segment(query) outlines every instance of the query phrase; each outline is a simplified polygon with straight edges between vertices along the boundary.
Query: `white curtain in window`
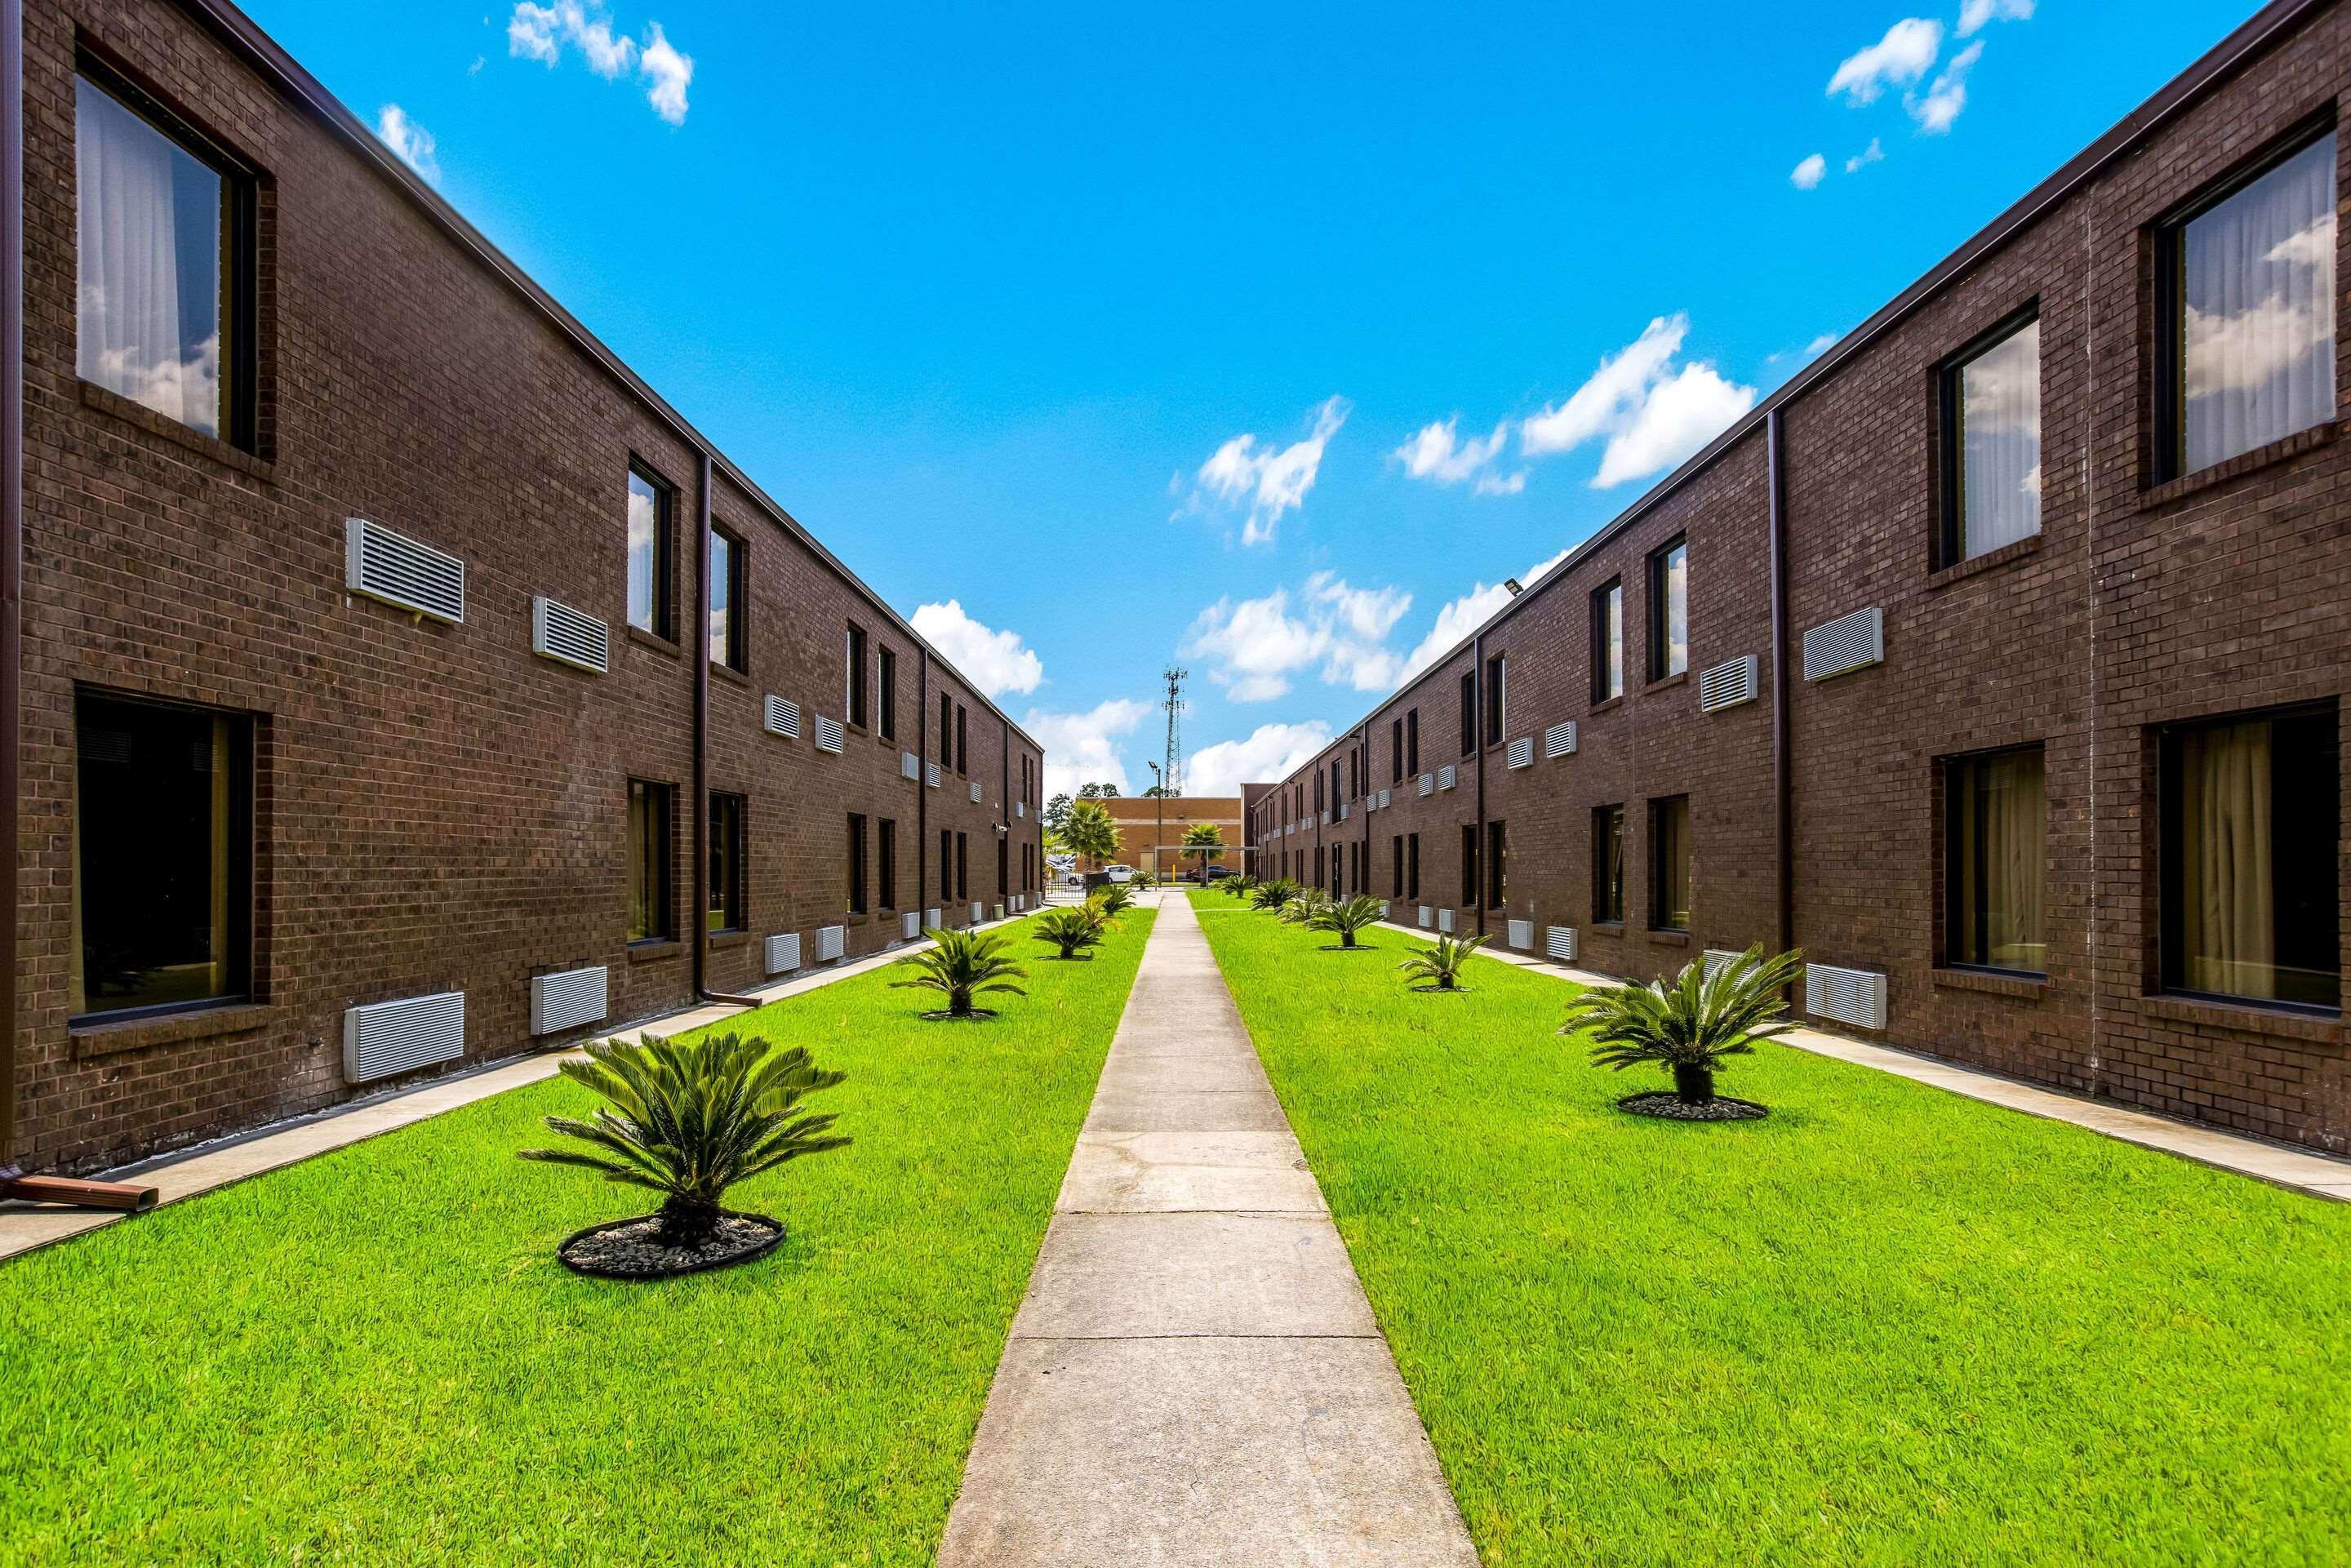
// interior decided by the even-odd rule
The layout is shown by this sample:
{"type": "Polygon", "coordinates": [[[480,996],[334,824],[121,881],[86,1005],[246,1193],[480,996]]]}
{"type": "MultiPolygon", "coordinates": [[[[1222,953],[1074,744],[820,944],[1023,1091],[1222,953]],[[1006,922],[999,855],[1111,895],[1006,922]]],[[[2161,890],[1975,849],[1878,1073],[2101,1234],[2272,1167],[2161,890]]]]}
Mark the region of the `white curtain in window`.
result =
{"type": "Polygon", "coordinates": [[[87,80],[77,80],[77,150],[78,280],[78,374],[206,434],[219,434],[219,179],[155,130],[87,80]],[[200,198],[210,184],[209,206],[200,198]]]}
{"type": "Polygon", "coordinates": [[[2038,322],[2036,319],[1970,361],[1961,371],[1962,505],[1964,522],[1963,559],[2039,533],[2041,527],[2041,399],[2038,322]]]}
{"type": "Polygon", "coordinates": [[[2181,981],[2189,989],[2222,995],[2265,998],[2275,995],[2276,939],[2272,850],[2272,724],[2263,719],[2188,731],[2179,737],[2181,981]]]}
{"type": "Polygon", "coordinates": [[[2330,419],[2335,411],[2335,138],[2330,133],[2185,225],[2181,259],[2185,377],[2182,435],[2183,472],[2193,472],[2330,419]]]}

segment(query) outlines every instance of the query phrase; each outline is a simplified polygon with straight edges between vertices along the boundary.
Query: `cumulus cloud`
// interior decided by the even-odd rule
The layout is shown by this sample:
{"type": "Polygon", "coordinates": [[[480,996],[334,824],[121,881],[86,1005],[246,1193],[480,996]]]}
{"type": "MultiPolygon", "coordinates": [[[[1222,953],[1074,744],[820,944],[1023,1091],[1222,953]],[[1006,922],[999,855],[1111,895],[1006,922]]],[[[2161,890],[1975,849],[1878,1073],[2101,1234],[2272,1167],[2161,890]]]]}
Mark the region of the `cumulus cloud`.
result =
{"type": "Polygon", "coordinates": [[[1508,438],[1508,423],[1498,424],[1488,437],[1462,439],[1458,434],[1458,415],[1424,426],[1390,455],[1402,464],[1409,476],[1444,485],[1458,484],[1479,476],[1504,448],[1508,438]]]}
{"type": "Polygon", "coordinates": [[[1521,451],[1530,457],[1566,450],[1604,435],[1607,438],[1593,486],[1606,488],[1662,471],[1687,458],[1752,406],[1757,389],[1733,384],[1705,361],[1677,362],[1688,324],[1686,313],[1653,319],[1635,342],[1604,360],[1595,372],[1563,402],[1529,418],[1520,426],[1521,451]]]}
{"type": "MultiPolygon", "coordinates": [[[[1431,630],[1415,648],[1401,660],[1393,684],[1399,684],[1416,675],[1460,643],[1512,597],[1505,582],[1487,583],[1479,581],[1468,592],[1447,602],[1439,611],[1431,630]]],[[[1523,587],[1530,587],[1565,559],[1568,552],[1564,549],[1531,566],[1519,579],[1523,587]]]]}
{"type": "Polygon", "coordinates": [[[427,183],[438,183],[439,173],[435,154],[436,144],[433,134],[413,121],[397,103],[387,103],[381,108],[375,129],[380,140],[427,183]]]}
{"type": "Polygon", "coordinates": [[[1826,88],[1827,96],[1845,95],[1848,102],[1856,106],[1875,102],[1887,86],[1908,86],[1921,80],[1938,57],[1944,33],[1939,21],[1913,17],[1896,22],[1879,42],[1861,49],[1840,63],[1826,88]]]}
{"type": "Polygon", "coordinates": [[[1113,698],[1082,712],[1066,713],[1030,709],[1021,723],[1045,751],[1043,787],[1048,798],[1056,793],[1073,793],[1086,781],[1113,784],[1123,795],[1134,792],[1119,754],[1118,738],[1132,733],[1154,709],[1150,704],[1128,698],[1113,698]]]}
{"type": "Polygon", "coordinates": [[[911,619],[913,628],[993,699],[1008,692],[1025,694],[1033,693],[1043,678],[1040,655],[1026,646],[1017,632],[992,629],[971,618],[955,598],[945,602],[918,605],[911,619]]]}
{"type": "Polygon", "coordinates": [[[1838,340],[1837,334],[1823,333],[1817,336],[1807,344],[1804,350],[1804,358],[1809,361],[1819,356],[1835,344],[1838,340]]]}
{"type": "Polygon", "coordinates": [[[1332,743],[1332,732],[1327,723],[1313,721],[1297,724],[1271,723],[1259,727],[1244,739],[1217,743],[1192,754],[1185,761],[1185,789],[1188,796],[1238,796],[1242,783],[1280,780],[1308,762],[1332,743]]]}
{"type": "Polygon", "coordinates": [[[1966,38],[1994,20],[2029,20],[2035,13],[2034,0],[1963,0],[1956,30],[1959,37],[1966,38]]]}
{"type": "Polygon", "coordinates": [[[658,115],[672,125],[683,124],[687,110],[686,90],[694,73],[694,60],[667,41],[660,23],[649,23],[643,41],[615,30],[600,0],[553,0],[545,5],[518,0],[507,26],[510,57],[539,61],[552,68],[559,63],[567,47],[577,51],[591,71],[610,81],[635,73],[650,83],[646,99],[658,115]]]}
{"type": "Polygon", "coordinates": [[[1885,156],[1880,138],[1873,137],[1865,149],[1845,160],[1844,170],[1849,174],[1856,172],[1865,166],[1883,160],[1885,156]]]}
{"type": "Polygon", "coordinates": [[[1190,497],[1176,515],[1243,513],[1243,545],[1270,543],[1280,516],[1301,507],[1315,483],[1327,444],[1343,423],[1352,408],[1345,399],[1333,395],[1316,409],[1310,434],[1288,446],[1261,444],[1252,432],[1236,435],[1220,445],[1196,471],[1190,497]]]}
{"type": "Polygon", "coordinates": [[[1385,646],[1386,637],[1410,608],[1411,594],[1394,588],[1359,589],[1326,570],[1311,576],[1294,600],[1287,588],[1250,600],[1220,599],[1196,616],[1180,650],[1186,656],[1215,660],[1208,675],[1233,701],[1268,701],[1287,694],[1295,673],[1319,665],[1322,681],[1368,691],[1384,690],[1395,680],[1399,664],[1385,646]]]}
{"type": "Polygon", "coordinates": [[[1967,99],[1966,77],[1983,51],[1984,45],[1980,39],[1954,57],[1944,70],[1934,78],[1925,95],[1906,94],[1905,106],[1924,134],[1945,134],[1964,109],[1967,99]]]}
{"type": "Polygon", "coordinates": [[[1801,191],[1811,191],[1821,183],[1825,172],[1826,163],[1823,154],[1816,152],[1802,159],[1794,168],[1790,177],[1794,187],[1801,191]]]}

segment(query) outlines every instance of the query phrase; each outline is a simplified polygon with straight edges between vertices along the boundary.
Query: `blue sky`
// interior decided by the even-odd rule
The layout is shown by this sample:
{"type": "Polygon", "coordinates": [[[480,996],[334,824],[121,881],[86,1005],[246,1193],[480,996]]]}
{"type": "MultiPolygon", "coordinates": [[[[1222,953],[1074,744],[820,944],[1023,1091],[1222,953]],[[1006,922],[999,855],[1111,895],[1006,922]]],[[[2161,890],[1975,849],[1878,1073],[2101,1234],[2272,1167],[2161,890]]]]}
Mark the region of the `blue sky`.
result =
{"type": "Polygon", "coordinates": [[[1160,749],[1157,673],[1172,661],[1191,670],[1186,746],[1196,786],[1277,776],[1480,616],[1500,580],[1553,559],[2208,48],[2253,7],[2158,0],[1969,0],[1609,6],[1485,5],[1459,16],[1423,5],[914,7],[562,0],[497,7],[250,0],[250,12],[473,220],[1036,732],[1058,758],[1052,783],[1106,777],[1139,792],[1160,749]]]}

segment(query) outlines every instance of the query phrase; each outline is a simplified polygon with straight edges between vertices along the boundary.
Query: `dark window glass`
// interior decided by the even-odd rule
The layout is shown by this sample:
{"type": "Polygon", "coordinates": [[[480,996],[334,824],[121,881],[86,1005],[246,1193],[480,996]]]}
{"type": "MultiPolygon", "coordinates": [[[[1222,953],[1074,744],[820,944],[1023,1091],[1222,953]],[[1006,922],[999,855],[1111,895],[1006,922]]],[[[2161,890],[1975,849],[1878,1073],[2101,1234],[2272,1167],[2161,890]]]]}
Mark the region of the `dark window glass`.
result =
{"type": "Polygon", "coordinates": [[[1402,718],[1397,718],[1391,722],[1391,784],[1402,781],[1405,772],[1405,754],[1404,727],[1402,718]]]}
{"type": "MultiPolygon", "coordinates": [[[[852,813],[847,815],[847,883],[845,911],[850,915],[863,915],[867,911],[866,855],[867,819],[863,814],[852,813]]],[[[883,882],[886,886],[887,876],[889,824],[884,822],[883,831],[883,882]]],[[[888,908],[886,894],[883,907],[888,908]]]]}
{"type": "Polygon", "coordinates": [[[630,887],[629,941],[667,941],[675,937],[674,904],[672,888],[674,786],[632,779],[629,783],[630,887]]]}
{"type": "Polygon", "coordinates": [[[746,608],[746,566],[742,544],[729,536],[715,529],[711,534],[709,656],[713,663],[741,672],[747,669],[745,632],[746,608]]]}
{"type": "Polygon", "coordinates": [[[1952,565],[2041,532],[2040,335],[2037,319],[2004,329],[1996,340],[1971,351],[1944,371],[1942,392],[1943,438],[1943,562],[1952,565]]]}
{"type": "Polygon", "coordinates": [[[2336,711],[2332,706],[2176,727],[2162,734],[2163,983],[2185,992],[2336,1011],[2340,1004],[2342,923],[2338,883],[2341,852],[2339,759],[2336,711]]]}
{"type": "MultiPolygon", "coordinates": [[[[879,731],[882,737],[894,740],[896,734],[896,657],[893,651],[884,646],[878,653],[879,685],[879,731]]],[[[1025,762],[1024,758],[1024,796],[1025,800],[1025,762]]]]}
{"type": "Polygon", "coordinates": [[[1405,718],[1405,772],[1416,775],[1419,771],[1419,730],[1417,708],[1409,711],[1405,718]]]}
{"type": "Polygon", "coordinates": [[[953,899],[954,835],[952,830],[941,830],[939,841],[939,895],[944,902],[953,899]]]}
{"type": "Polygon", "coordinates": [[[868,638],[864,629],[852,623],[846,628],[844,675],[845,684],[844,705],[847,724],[863,727],[868,723],[868,638]]]}
{"type": "Polygon", "coordinates": [[[1946,963],[2037,974],[2046,972],[2046,940],[2043,924],[2044,829],[2043,750],[2038,746],[1990,755],[1951,759],[1945,767],[1945,820],[1946,963]]]}
{"type": "Polygon", "coordinates": [[[1505,737],[1506,655],[1497,654],[1488,658],[1486,669],[1486,745],[1499,745],[1505,737]]]}
{"type": "Polygon", "coordinates": [[[1009,892],[1008,859],[1008,839],[999,837],[997,841],[997,887],[999,899],[1009,892]]]}
{"type": "Polygon", "coordinates": [[[741,795],[713,792],[709,798],[709,876],[707,922],[710,932],[728,932],[745,929],[746,838],[746,800],[741,795]]]}
{"type": "Polygon", "coordinates": [[[1597,704],[1621,695],[1624,690],[1622,580],[1613,580],[1593,591],[1591,600],[1590,631],[1591,700],[1597,704]]]}
{"type": "Polygon", "coordinates": [[[1419,897],[1419,836],[1416,833],[1407,836],[1405,841],[1405,896],[1414,899],[1419,897]]]}
{"type": "Polygon", "coordinates": [[[1487,904],[1489,908],[1499,909],[1507,905],[1507,839],[1505,823],[1496,821],[1487,823],[1486,867],[1487,878],[1487,904]]]}
{"type": "Polygon", "coordinates": [[[669,639],[674,636],[672,616],[674,549],[673,493],[667,486],[633,468],[628,475],[627,538],[627,584],[629,624],[653,636],[669,639]]]}
{"type": "Polygon", "coordinates": [[[1393,877],[1391,897],[1400,899],[1405,896],[1405,839],[1401,834],[1392,838],[1393,877]]]}
{"type": "Polygon", "coordinates": [[[1479,872],[1479,842],[1476,824],[1463,824],[1461,831],[1461,869],[1460,904],[1466,908],[1475,908],[1479,904],[1480,889],[1479,872]]]}
{"type": "Polygon", "coordinates": [[[1691,851],[1689,802],[1687,795],[1654,800],[1650,808],[1651,926],[1656,929],[1684,931],[1689,929],[1691,911],[1691,851]]]}
{"type": "Polygon", "coordinates": [[[886,911],[898,907],[897,884],[897,822],[891,819],[881,819],[877,824],[877,895],[879,907],[886,911]]]}
{"type": "Polygon", "coordinates": [[[1625,919],[1624,863],[1624,806],[1604,805],[1593,810],[1592,863],[1593,917],[1595,922],[1622,925],[1625,919]]]}
{"type": "Polygon", "coordinates": [[[1649,560],[1648,679],[1658,680],[1686,672],[1688,666],[1687,585],[1687,541],[1677,538],[1653,555],[1649,560]]]}
{"type": "Polygon", "coordinates": [[[959,704],[955,711],[955,732],[956,768],[958,773],[968,774],[967,739],[967,710],[959,704]]]}
{"type": "Polygon", "coordinates": [[[953,760],[952,743],[952,726],[954,706],[951,695],[942,692],[939,706],[938,760],[944,768],[951,765],[953,760]]]}
{"type": "Polygon", "coordinates": [[[1463,674],[1459,682],[1459,728],[1460,752],[1466,756],[1476,751],[1476,674],[1473,670],[1463,674]]]}
{"type": "Polygon", "coordinates": [[[252,882],[251,720],[244,716],[120,700],[84,693],[76,699],[75,943],[69,957],[74,1015],[189,1006],[248,997],[252,882]]]}
{"type": "Polygon", "coordinates": [[[967,858],[967,834],[959,831],[955,836],[956,885],[956,897],[959,900],[968,901],[967,858]]]}

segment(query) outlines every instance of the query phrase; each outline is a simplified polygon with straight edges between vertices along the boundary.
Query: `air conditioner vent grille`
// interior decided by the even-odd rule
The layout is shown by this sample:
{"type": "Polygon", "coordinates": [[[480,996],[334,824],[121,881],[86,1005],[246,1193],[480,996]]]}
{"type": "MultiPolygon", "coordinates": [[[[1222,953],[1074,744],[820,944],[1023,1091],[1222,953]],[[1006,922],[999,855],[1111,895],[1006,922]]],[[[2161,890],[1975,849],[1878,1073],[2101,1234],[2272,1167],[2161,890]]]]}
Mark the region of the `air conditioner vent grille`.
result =
{"type": "Polygon", "coordinates": [[[354,592],[449,623],[463,623],[465,606],[465,569],[464,561],[364,518],[351,517],[346,520],[347,587],[354,592]]]}
{"type": "Polygon", "coordinates": [[[1441,790],[1450,790],[1458,785],[1458,766],[1448,764],[1437,769],[1437,788],[1441,790]]]}
{"type": "Polygon", "coordinates": [[[796,703],[769,694],[765,699],[765,727],[768,732],[786,738],[799,738],[801,735],[801,710],[796,703]]]}
{"type": "Polygon", "coordinates": [[[1534,759],[1533,751],[1534,741],[1531,736],[1517,737],[1509,742],[1506,756],[1507,766],[1514,769],[1531,766],[1534,759]]]}
{"type": "Polygon", "coordinates": [[[1441,907],[1437,910],[1437,928],[1440,932],[1449,934],[1455,932],[1455,912],[1449,907],[1441,907]]]}
{"type": "Polygon", "coordinates": [[[531,1035],[538,1036],[558,1032],[604,1019],[608,1010],[608,970],[601,966],[534,976],[530,980],[531,1035]]]}
{"type": "Polygon", "coordinates": [[[919,781],[922,776],[922,762],[915,753],[909,751],[901,751],[901,774],[905,779],[919,781]]]}
{"type": "Polygon", "coordinates": [[[1424,929],[1433,927],[1435,921],[1435,912],[1431,905],[1417,905],[1417,925],[1424,929]]]}
{"type": "Polygon", "coordinates": [[[1698,705],[1702,712],[1716,712],[1754,701],[1759,694],[1759,658],[1751,653],[1715,665],[1701,673],[1698,681],[1698,705]]]}
{"type": "Polygon", "coordinates": [[[538,655],[592,673],[602,674],[609,670],[610,632],[607,623],[571,606],[541,595],[533,599],[532,651],[538,655]]]}
{"type": "Polygon", "coordinates": [[[983,799],[983,787],[978,781],[974,781],[969,786],[969,800],[974,803],[980,803],[983,799]]]}
{"type": "Polygon", "coordinates": [[[786,973],[800,967],[800,938],[797,932],[768,936],[765,944],[765,966],[768,975],[786,973]]]}
{"type": "Polygon", "coordinates": [[[934,789],[939,788],[941,783],[941,771],[939,764],[935,762],[926,763],[925,780],[926,787],[934,789]]]}
{"type": "Polygon", "coordinates": [[[1436,775],[1432,772],[1424,772],[1417,777],[1417,793],[1424,797],[1432,795],[1436,789],[1436,775]]]}
{"type": "Polygon", "coordinates": [[[1886,977],[1880,973],[1814,964],[1806,967],[1804,1009],[1809,1014],[1864,1029],[1881,1031],[1886,1025],[1886,977]]]}
{"type": "Polygon", "coordinates": [[[820,962],[837,960],[842,956],[845,942],[845,927],[837,925],[819,927],[817,931],[817,959],[820,962]]]}
{"type": "Polygon", "coordinates": [[[815,721],[814,744],[819,750],[837,755],[843,751],[845,744],[844,728],[840,721],[819,715],[815,721]]]}
{"type": "Polygon", "coordinates": [[[1550,727],[1544,733],[1544,756],[1547,760],[1574,754],[1578,747],[1578,729],[1575,722],[1570,721],[1550,727]]]}
{"type": "Polygon", "coordinates": [[[1802,651],[1805,680],[1819,681],[1884,662],[1883,617],[1881,609],[1873,607],[1856,611],[1813,627],[1803,633],[1802,651]]]}
{"type": "Polygon", "coordinates": [[[921,935],[919,917],[915,912],[908,911],[903,915],[901,923],[903,939],[913,940],[921,935]]]}
{"type": "Polygon", "coordinates": [[[1551,959],[1563,963],[1574,963],[1578,956],[1578,941],[1576,928],[1552,925],[1546,932],[1546,953],[1551,959]]]}
{"type": "Polygon", "coordinates": [[[1508,941],[1511,947],[1526,951],[1533,946],[1534,926],[1531,920],[1510,919],[1508,924],[1508,941]]]}
{"type": "Polygon", "coordinates": [[[350,1083],[364,1082],[462,1058],[465,1048],[465,995],[459,990],[354,1007],[344,1014],[344,1074],[350,1083]]]}

